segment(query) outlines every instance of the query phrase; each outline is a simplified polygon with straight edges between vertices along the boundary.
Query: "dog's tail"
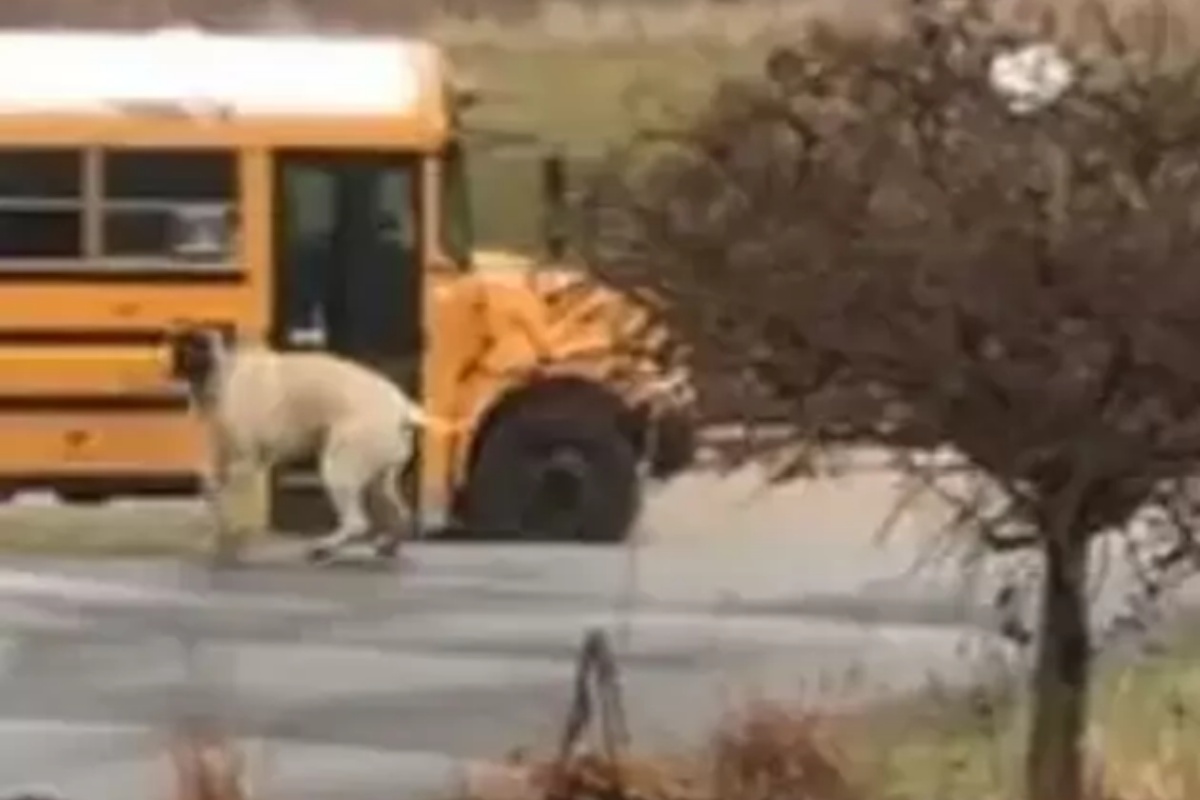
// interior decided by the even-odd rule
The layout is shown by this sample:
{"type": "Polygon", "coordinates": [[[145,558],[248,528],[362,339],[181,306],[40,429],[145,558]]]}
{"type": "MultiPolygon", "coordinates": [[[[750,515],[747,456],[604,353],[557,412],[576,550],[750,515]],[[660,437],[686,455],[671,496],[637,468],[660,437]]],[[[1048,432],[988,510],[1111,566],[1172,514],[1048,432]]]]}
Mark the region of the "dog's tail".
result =
{"type": "Polygon", "coordinates": [[[411,421],[424,428],[446,434],[463,432],[469,426],[471,421],[467,419],[452,420],[433,415],[425,411],[414,403],[409,412],[411,421]]]}

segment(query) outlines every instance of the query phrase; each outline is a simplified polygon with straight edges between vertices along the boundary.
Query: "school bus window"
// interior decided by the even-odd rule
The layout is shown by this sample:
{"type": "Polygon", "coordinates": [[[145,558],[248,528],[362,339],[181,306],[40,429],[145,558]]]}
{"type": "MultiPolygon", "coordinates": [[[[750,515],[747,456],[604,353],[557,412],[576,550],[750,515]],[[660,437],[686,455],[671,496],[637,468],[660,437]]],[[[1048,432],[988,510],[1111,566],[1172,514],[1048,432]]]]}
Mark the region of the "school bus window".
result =
{"type": "Polygon", "coordinates": [[[222,150],[111,150],[106,152],[104,160],[105,198],[118,201],[139,200],[177,202],[231,202],[237,195],[237,161],[235,152],[222,150]]]}
{"type": "Polygon", "coordinates": [[[104,187],[102,195],[102,255],[110,258],[157,259],[208,263],[232,261],[237,213],[237,157],[233,151],[113,150],[105,154],[103,163],[104,187]]]}
{"type": "Polygon", "coordinates": [[[83,254],[83,157],[81,151],[68,149],[16,149],[0,151],[0,260],[52,259],[57,260],[80,259],[83,254]]]}
{"type": "Polygon", "coordinates": [[[27,199],[48,199],[78,201],[82,198],[83,154],[81,150],[65,149],[18,149],[0,151],[0,198],[7,200],[22,198],[27,199]]]}

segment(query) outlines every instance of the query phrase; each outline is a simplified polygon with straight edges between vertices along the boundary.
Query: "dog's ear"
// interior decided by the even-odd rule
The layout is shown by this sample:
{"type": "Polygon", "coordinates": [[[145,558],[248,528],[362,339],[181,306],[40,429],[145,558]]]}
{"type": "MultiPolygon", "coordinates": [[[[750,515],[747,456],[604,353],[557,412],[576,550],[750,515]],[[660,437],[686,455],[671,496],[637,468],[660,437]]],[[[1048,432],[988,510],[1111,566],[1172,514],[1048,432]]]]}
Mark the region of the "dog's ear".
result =
{"type": "Polygon", "coordinates": [[[168,357],[169,373],[173,379],[180,380],[185,378],[187,359],[186,351],[188,334],[186,328],[175,326],[165,332],[165,343],[168,357]]]}
{"type": "Polygon", "coordinates": [[[186,381],[195,388],[200,388],[208,382],[217,364],[218,354],[215,349],[220,346],[211,333],[199,328],[183,328],[169,334],[170,370],[173,378],[186,381]]]}
{"type": "Polygon", "coordinates": [[[236,341],[236,332],[233,326],[225,324],[206,327],[200,331],[211,354],[216,358],[223,357],[234,349],[236,341]]]}

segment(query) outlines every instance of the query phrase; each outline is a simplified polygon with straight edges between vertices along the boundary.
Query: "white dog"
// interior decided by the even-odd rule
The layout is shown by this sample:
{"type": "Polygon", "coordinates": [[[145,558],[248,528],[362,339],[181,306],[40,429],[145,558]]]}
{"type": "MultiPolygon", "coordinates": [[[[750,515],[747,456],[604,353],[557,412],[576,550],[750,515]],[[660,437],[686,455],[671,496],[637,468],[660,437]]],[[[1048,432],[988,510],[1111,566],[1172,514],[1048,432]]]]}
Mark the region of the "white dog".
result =
{"type": "Polygon", "coordinates": [[[172,374],[186,382],[195,405],[208,425],[213,459],[204,482],[224,539],[229,529],[220,500],[230,483],[258,468],[319,453],[319,474],[337,516],[337,528],[310,547],[310,559],[325,560],[351,541],[373,536],[377,554],[385,558],[398,554],[401,539],[413,523],[411,512],[398,490],[398,478],[413,456],[415,428],[428,426],[452,429],[456,426],[428,415],[383,375],[346,359],[324,352],[279,353],[260,346],[230,348],[219,333],[210,329],[187,329],[171,334],[172,374]],[[373,525],[367,510],[366,494],[373,489],[391,518],[385,532],[373,525]]]}

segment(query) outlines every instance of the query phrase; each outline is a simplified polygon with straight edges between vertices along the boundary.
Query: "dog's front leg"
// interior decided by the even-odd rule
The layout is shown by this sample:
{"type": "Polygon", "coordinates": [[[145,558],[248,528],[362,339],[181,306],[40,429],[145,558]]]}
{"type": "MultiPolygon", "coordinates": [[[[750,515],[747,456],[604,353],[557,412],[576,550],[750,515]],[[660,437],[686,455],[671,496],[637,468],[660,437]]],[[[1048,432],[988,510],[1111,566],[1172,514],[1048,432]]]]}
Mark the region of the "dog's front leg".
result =
{"type": "Polygon", "coordinates": [[[223,447],[213,446],[216,451],[206,462],[200,474],[200,486],[202,495],[211,515],[215,528],[210,544],[209,550],[215,562],[219,564],[227,563],[232,560],[235,553],[230,552],[230,542],[235,538],[232,532],[234,526],[228,514],[225,500],[230,480],[231,471],[223,447]]]}
{"type": "Polygon", "coordinates": [[[215,564],[226,565],[236,562],[240,554],[242,539],[241,521],[235,519],[229,509],[230,497],[244,491],[248,480],[255,472],[257,465],[253,459],[245,455],[222,437],[217,439],[213,446],[213,454],[208,463],[208,468],[202,476],[204,494],[215,523],[215,529],[211,551],[215,564]]]}

